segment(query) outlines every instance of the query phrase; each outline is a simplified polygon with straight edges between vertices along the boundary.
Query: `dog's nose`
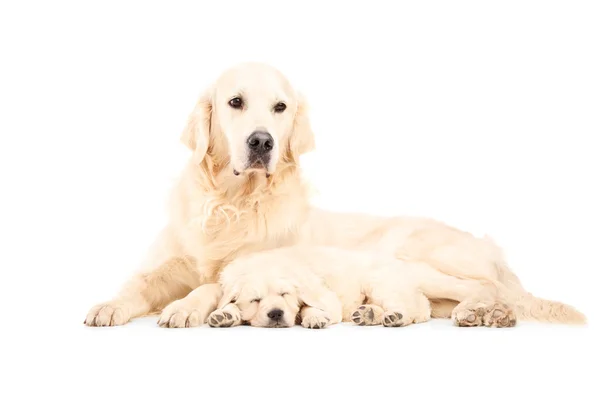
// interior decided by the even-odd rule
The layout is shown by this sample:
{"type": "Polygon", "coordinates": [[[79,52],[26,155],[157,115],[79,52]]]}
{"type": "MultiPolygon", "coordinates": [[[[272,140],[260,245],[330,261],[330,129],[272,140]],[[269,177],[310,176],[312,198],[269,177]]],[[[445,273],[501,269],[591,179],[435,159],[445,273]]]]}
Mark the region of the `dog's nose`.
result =
{"type": "Polygon", "coordinates": [[[279,309],[272,309],[272,310],[268,312],[267,316],[272,320],[274,321],[278,321],[282,319],[284,313],[283,310],[279,309]]]}
{"type": "Polygon", "coordinates": [[[268,154],[273,148],[274,144],[273,138],[268,132],[262,131],[255,131],[248,137],[247,142],[248,146],[252,152],[258,155],[268,154]]]}

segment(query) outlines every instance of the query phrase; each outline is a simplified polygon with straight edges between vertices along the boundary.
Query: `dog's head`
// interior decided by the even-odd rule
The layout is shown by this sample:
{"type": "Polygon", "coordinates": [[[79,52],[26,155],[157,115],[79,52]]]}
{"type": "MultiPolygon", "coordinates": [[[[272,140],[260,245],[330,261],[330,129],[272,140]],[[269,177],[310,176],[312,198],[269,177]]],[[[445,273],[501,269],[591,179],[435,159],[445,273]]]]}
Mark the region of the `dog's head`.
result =
{"type": "Polygon", "coordinates": [[[242,261],[233,263],[222,272],[220,282],[223,289],[223,296],[219,304],[219,309],[232,302],[240,309],[242,320],[252,326],[261,327],[290,327],[296,324],[300,310],[304,305],[322,309],[342,308],[337,297],[329,299],[321,293],[322,284],[319,280],[308,284],[297,279],[286,272],[286,268],[273,265],[256,265],[255,263],[242,261]]]}
{"type": "Polygon", "coordinates": [[[195,162],[202,163],[205,159],[210,158],[210,163],[218,166],[220,171],[227,166],[232,174],[238,175],[253,171],[261,171],[268,175],[275,173],[279,165],[286,163],[297,163],[299,155],[314,149],[314,138],[307,115],[305,102],[280,72],[272,67],[262,64],[250,63],[237,66],[223,73],[214,84],[200,99],[192,113],[182,136],[182,141],[194,152],[195,162]]]}

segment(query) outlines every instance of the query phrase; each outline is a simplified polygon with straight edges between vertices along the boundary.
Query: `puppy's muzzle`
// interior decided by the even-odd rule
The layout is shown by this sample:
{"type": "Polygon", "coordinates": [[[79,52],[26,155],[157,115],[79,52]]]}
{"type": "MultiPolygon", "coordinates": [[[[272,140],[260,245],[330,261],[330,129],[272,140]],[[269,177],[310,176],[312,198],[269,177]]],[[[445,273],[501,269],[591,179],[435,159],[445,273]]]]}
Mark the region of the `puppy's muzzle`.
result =
{"type": "Polygon", "coordinates": [[[281,321],[283,317],[284,313],[284,311],[280,309],[271,309],[267,314],[268,318],[272,321],[277,323],[281,321]]]}
{"type": "Polygon", "coordinates": [[[261,167],[266,168],[271,158],[271,152],[274,146],[274,139],[267,131],[255,131],[248,137],[247,142],[249,153],[249,164],[251,168],[261,167]]]}

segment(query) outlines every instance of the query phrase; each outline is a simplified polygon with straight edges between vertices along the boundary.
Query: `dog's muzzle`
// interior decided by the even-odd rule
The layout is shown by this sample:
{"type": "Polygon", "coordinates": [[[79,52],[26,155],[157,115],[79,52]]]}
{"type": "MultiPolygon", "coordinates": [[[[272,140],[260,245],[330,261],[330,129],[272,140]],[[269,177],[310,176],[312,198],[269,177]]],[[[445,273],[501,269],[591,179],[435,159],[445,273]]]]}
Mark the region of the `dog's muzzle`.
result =
{"type": "Polygon", "coordinates": [[[267,169],[267,167],[271,158],[271,152],[274,146],[274,139],[267,131],[255,131],[248,137],[247,142],[249,153],[249,160],[248,164],[250,168],[263,168],[267,169]]]}

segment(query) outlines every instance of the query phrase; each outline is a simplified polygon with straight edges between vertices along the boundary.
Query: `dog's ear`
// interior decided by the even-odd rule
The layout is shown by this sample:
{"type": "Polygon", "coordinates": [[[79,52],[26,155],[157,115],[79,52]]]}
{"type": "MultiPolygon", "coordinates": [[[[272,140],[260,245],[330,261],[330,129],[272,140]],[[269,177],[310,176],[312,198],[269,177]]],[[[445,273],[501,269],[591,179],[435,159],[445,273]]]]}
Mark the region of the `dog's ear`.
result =
{"type": "Polygon", "coordinates": [[[194,156],[195,162],[199,164],[204,158],[209,146],[211,134],[211,121],[213,109],[212,96],[210,89],[201,96],[189,117],[188,122],[181,136],[181,141],[194,152],[194,156]]]}
{"type": "Polygon", "coordinates": [[[304,97],[300,93],[299,96],[298,105],[294,121],[293,129],[289,139],[289,158],[298,163],[299,156],[315,149],[315,140],[308,114],[308,106],[304,97]]]}

